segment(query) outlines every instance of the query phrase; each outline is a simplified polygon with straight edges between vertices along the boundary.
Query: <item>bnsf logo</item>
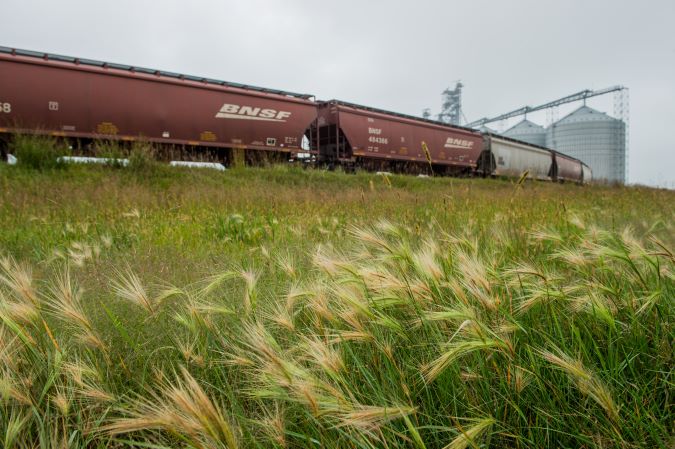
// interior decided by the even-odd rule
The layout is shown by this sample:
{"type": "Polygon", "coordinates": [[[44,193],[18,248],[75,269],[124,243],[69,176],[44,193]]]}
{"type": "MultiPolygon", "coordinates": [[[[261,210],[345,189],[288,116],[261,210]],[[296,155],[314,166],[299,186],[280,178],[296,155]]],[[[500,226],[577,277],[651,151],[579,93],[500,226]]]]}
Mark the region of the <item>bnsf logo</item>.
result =
{"type": "Polygon", "coordinates": [[[444,147],[449,148],[453,148],[468,149],[473,147],[474,142],[466,140],[461,139],[457,139],[450,137],[448,137],[444,146],[444,147]]]}
{"type": "Polygon", "coordinates": [[[234,104],[224,104],[215,116],[216,118],[239,119],[254,120],[278,122],[286,122],[286,119],[291,116],[291,112],[285,111],[278,111],[274,109],[264,109],[256,107],[246,106],[242,106],[234,104]]]}

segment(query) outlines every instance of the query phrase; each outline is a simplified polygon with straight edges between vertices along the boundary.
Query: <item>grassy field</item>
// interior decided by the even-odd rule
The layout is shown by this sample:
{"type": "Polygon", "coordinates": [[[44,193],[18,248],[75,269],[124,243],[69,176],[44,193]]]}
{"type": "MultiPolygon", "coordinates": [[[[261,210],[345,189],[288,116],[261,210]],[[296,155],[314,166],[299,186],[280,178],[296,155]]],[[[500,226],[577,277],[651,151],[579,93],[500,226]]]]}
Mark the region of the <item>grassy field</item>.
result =
{"type": "Polygon", "coordinates": [[[675,192],[645,188],[563,185],[497,180],[355,175],[287,167],[234,169],[223,173],[138,164],[134,167],[0,167],[0,433],[5,447],[286,448],[406,448],[673,447],[673,358],[675,298],[675,192]]]}

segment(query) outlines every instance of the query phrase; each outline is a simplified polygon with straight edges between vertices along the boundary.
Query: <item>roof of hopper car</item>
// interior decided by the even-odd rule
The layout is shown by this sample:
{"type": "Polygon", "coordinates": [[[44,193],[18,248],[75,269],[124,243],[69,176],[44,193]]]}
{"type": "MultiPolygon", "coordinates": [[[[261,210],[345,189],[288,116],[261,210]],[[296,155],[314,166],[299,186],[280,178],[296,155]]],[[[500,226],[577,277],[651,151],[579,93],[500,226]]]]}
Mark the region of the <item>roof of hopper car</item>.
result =
{"type": "Polygon", "coordinates": [[[400,113],[352,103],[334,99],[332,100],[318,102],[321,104],[335,104],[376,113],[394,116],[411,120],[423,122],[435,125],[458,129],[471,132],[475,134],[480,134],[480,132],[474,129],[461,126],[415,116],[400,113]]]}
{"type": "Polygon", "coordinates": [[[491,138],[495,138],[516,143],[523,145],[530,146],[536,148],[555,152],[555,150],[542,146],[523,141],[515,138],[506,136],[502,134],[500,134],[489,132],[483,132],[481,133],[491,138]]]}
{"type": "Polygon", "coordinates": [[[568,159],[574,160],[579,162],[584,165],[588,165],[579,159],[556,150],[542,146],[541,146],[510,137],[505,136],[500,134],[496,134],[484,132],[483,134],[487,135],[487,136],[509,141],[536,148],[549,151],[555,154],[558,154],[568,159]]]}
{"type": "Polygon", "coordinates": [[[102,68],[109,68],[128,71],[132,73],[139,73],[155,75],[184,80],[193,81],[254,91],[256,92],[273,94],[304,99],[311,99],[315,95],[297,93],[225,81],[172,72],[114,63],[107,62],[84,58],[78,58],[62,55],[25,50],[8,47],[0,46],[0,53],[37,58],[39,59],[85,65],[102,68]]]}
{"type": "Polygon", "coordinates": [[[566,154],[556,150],[549,150],[553,153],[557,155],[559,155],[565,158],[579,162],[580,164],[588,166],[588,165],[581,160],[577,158],[566,154]]]}

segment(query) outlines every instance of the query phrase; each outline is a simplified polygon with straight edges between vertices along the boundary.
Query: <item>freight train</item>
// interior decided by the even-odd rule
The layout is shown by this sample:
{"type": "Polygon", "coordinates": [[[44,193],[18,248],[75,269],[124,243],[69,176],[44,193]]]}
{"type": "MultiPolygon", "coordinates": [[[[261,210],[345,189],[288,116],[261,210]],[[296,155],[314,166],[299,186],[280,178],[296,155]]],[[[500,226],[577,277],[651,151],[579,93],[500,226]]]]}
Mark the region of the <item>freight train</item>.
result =
{"type": "Polygon", "coordinates": [[[579,160],[549,149],[501,136],[430,120],[335,100],[315,101],[314,96],[106,62],[0,47],[0,136],[15,133],[42,133],[83,142],[104,139],[127,141],[143,140],[157,144],[212,150],[225,164],[232,163],[236,155],[268,154],[288,161],[300,154],[321,165],[403,172],[419,172],[430,170],[438,174],[519,177],[526,171],[529,177],[543,180],[585,183],[591,180],[591,169],[579,160]]]}

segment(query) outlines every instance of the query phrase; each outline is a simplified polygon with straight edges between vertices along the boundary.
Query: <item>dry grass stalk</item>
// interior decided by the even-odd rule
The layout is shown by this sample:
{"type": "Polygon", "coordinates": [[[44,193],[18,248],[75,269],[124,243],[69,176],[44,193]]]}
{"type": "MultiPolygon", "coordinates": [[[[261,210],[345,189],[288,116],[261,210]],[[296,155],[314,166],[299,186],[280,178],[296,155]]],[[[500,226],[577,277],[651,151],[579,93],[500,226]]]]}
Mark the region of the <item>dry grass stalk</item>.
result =
{"type": "Polygon", "coordinates": [[[347,426],[359,429],[365,431],[372,431],[378,428],[382,425],[393,420],[401,418],[415,413],[416,407],[400,406],[385,407],[375,406],[356,405],[352,410],[337,413],[338,421],[337,427],[342,427],[347,426]]]}
{"type": "Polygon", "coordinates": [[[245,292],[243,301],[246,313],[249,314],[256,308],[257,298],[257,292],[256,288],[257,284],[260,274],[253,270],[241,270],[239,274],[245,283],[245,292]]]}
{"type": "Polygon", "coordinates": [[[182,367],[181,375],[176,378],[173,385],[163,383],[159,385],[159,390],[151,393],[149,397],[139,397],[131,402],[130,407],[122,410],[130,416],[123,418],[119,418],[102,427],[102,431],[114,435],[149,429],[159,429],[183,435],[199,447],[209,446],[218,442],[224,442],[227,448],[233,449],[238,448],[239,429],[211,399],[187,370],[182,367]]]}
{"type": "Polygon", "coordinates": [[[394,251],[390,243],[384,238],[372,230],[367,229],[354,226],[351,226],[348,231],[351,235],[359,240],[368,246],[375,247],[383,250],[390,254],[395,252],[394,251]]]}
{"type": "Polygon", "coordinates": [[[286,426],[283,408],[282,410],[276,402],[273,411],[265,409],[263,418],[257,421],[260,429],[265,436],[274,444],[284,448],[288,447],[288,442],[286,438],[286,426]]]}
{"type": "Polygon", "coordinates": [[[112,281],[112,285],[113,289],[118,296],[144,309],[149,315],[154,315],[157,310],[158,305],[149,295],[137,275],[130,270],[123,273],[118,273],[118,279],[112,281]]]}
{"type": "Polygon", "coordinates": [[[78,339],[87,346],[97,348],[106,352],[106,346],[96,333],[90,319],[84,312],[81,305],[82,290],[72,281],[67,265],[51,285],[50,292],[45,301],[52,314],[76,330],[76,334],[78,339]]]}
{"type": "Polygon", "coordinates": [[[56,393],[51,397],[51,401],[54,406],[58,409],[62,416],[67,417],[69,413],[71,406],[71,398],[67,395],[63,389],[57,389],[56,393]]]}
{"type": "Polygon", "coordinates": [[[309,358],[331,376],[336,377],[346,369],[340,353],[338,349],[315,337],[304,337],[304,352],[309,358]]]}
{"type": "Polygon", "coordinates": [[[424,248],[413,255],[413,261],[417,268],[420,274],[437,282],[441,280],[444,276],[444,272],[437,259],[438,247],[436,243],[432,241],[426,241],[423,247],[424,248]]]}
{"type": "Polygon", "coordinates": [[[442,449],[464,449],[470,446],[475,448],[479,447],[476,441],[478,439],[496,423],[495,418],[488,417],[477,421],[474,425],[466,429],[460,428],[461,434],[442,449]]]}
{"type": "Polygon", "coordinates": [[[500,341],[492,339],[485,339],[483,340],[468,340],[450,344],[447,349],[438,358],[422,367],[422,374],[426,382],[430,382],[437,378],[444,370],[448,368],[453,361],[463,356],[477,351],[488,350],[490,351],[506,349],[504,343],[500,341]]]}
{"type": "Polygon", "coordinates": [[[0,399],[4,405],[10,400],[16,401],[19,404],[30,406],[33,402],[29,394],[26,394],[24,386],[17,382],[9,371],[5,369],[4,371],[0,373],[0,399]]]}
{"type": "Polygon", "coordinates": [[[32,270],[26,265],[18,263],[10,256],[3,256],[0,260],[0,284],[8,288],[16,300],[39,307],[39,298],[36,290],[33,284],[33,279],[32,270]]]}
{"type": "Polygon", "coordinates": [[[582,361],[574,359],[558,349],[557,354],[549,351],[540,351],[541,356],[550,363],[556,366],[565,372],[583,394],[587,395],[603,408],[609,417],[615,422],[619,422],[619,410],[608,388],[591,370],[584,366],[582,361]]]}

